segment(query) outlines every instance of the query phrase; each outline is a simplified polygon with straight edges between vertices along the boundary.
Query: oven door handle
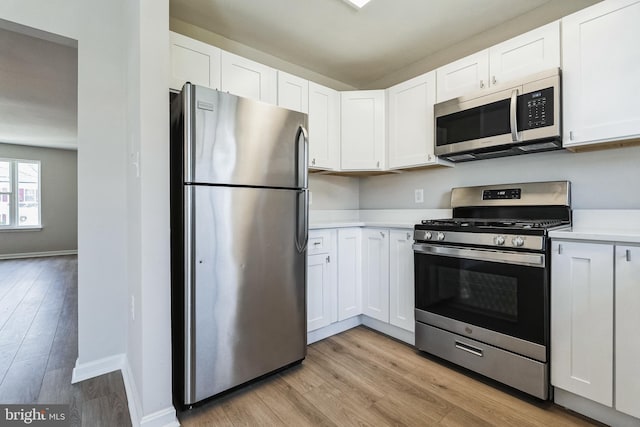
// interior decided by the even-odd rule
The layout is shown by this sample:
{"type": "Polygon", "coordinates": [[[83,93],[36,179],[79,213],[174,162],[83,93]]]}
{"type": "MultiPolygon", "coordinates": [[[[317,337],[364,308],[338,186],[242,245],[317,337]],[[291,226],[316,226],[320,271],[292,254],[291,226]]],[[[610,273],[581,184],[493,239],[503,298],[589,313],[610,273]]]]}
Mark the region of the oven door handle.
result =
{"type": "Polygon", "coordinates": [[[545,267],[545,256],[542,254],[532,254],[513,252],[507,252],[444,246],[440,246],[421,243],[417,243],[413,245],[414,253],[441,256],[445,256],[468,259],[529,266],[542,268],[545,267]]]}

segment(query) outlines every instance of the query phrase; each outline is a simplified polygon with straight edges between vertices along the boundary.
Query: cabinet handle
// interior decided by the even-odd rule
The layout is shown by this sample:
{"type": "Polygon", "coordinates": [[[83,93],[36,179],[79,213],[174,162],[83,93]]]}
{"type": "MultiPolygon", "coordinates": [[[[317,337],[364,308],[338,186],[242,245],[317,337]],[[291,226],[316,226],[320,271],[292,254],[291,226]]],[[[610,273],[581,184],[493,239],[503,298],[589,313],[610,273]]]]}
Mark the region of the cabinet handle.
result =
{"type": "Polygon", "coordinates": [[[574,139],[573,131],[569,131],[569,139],[572,140],[574,139]]]}
{"type": "Polygon", "coordinates": [[[384,238],[385,237],[385,233],[381,232],[380,233],[381,237],[384,238]]]}
{"type": "Polygon", "coordinates": [[[627,249],[626,252],[625,257],[627,262],[630,262],[631,260],[631,250],[627,249]]]}
{"type": "Polygon", "coordinates": [[[316,161],[316,160],[314,157],[312,160],[312,165],[315,165],[316,161]]]}
{"type": "Polygon", "coordinates": [[[484,81],[482,80],[480,80],[480,88],[484,88],[485,86],[484,81]]]}
{"type": "Polygon", "coordinates": [[[330,256],[327,256],[326,258],[326,262],[329,263],[330,263],[330,256]]]}
{"type": "Polygon", "coordinates": [[[406,235],[407,240],[409,240],[411,237],[411,233],[409,232],[407,232],[406,235]]]}
{"type": "Polygon", "coordinates": [[[380,161],[377,161],[377,166],[375,167],[379,168],[380,166],[380,161]]]}
{"type": "Polygon", "coordinates": [[[492,77],[492,84],[494,84],[494,86],[497,82],[495,75],[493,76],[492,77]]]}
{"type": "Polygon", "coordinates": [[[314,242],[314,246],[320,245],[322,243],[320,242],[314,242]]]}
{"type": "Polygon", "coordinates": [[[560,243],[558,246],[558,253],[559,255],[562,254],[562,246],[560,243]]]}

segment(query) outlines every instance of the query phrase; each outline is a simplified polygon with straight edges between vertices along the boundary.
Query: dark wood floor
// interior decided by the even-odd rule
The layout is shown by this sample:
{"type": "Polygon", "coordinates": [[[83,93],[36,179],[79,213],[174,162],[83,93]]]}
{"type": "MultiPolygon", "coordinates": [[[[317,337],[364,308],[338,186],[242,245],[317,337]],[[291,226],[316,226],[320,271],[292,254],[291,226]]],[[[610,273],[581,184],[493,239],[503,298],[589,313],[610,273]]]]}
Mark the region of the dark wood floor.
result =
{"type": "Polygon", "coordinates": [[[178,414],[183,426],[246,426],[269,425],[296,426],[426,426],[431,425],[454,426],[582,426],[598,425],[555,405],[524,398],[479,379],[434,359],[422,355],[409,346],[395,341],[362,326],[308,346],[308,355],[301,365],[261,381],[222,398],[178,414]]]}
{"type": "Polygon", "coordinates": [[[123,381],[119,371],[72,385],[71,378],[77,355],[77,256],[64,256],[0,261],[0,404],[70,404],[71,426],[131,426],[123,381]]]}

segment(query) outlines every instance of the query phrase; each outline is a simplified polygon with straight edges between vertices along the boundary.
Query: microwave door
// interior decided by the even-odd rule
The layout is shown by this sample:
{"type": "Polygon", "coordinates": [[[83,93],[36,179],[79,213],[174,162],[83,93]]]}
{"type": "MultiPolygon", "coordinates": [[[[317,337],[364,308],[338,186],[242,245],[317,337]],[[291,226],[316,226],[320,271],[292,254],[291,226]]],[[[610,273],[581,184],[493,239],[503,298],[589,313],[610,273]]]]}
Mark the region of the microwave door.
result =
{"type": "Polygon", "coordinates": [[[513,139],[512,129],[518,129],[511,124],[518,119],[512,119],[512,110],[518,106],[512,107],[513,92],[520,93],[520,87],[505,90],[489,95],[465,101],[464,98],[458,98],[436,106],[436,155],[443,155],[471,151],[476,151],[512,143],[513,139]]]}

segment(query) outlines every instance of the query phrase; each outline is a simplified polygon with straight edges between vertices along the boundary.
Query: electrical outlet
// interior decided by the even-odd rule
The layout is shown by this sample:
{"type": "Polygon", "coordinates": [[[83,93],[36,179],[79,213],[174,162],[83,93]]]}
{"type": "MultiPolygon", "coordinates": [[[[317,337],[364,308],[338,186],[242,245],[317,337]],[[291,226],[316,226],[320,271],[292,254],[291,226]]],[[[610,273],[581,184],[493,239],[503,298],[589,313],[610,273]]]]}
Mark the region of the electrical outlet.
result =
{"type": "Polygon", "coordinates": [[[422,189],[415,189],[414,192],[414,199],[415,203],[424,203],[424,190],[422,189]]]}
{"type": "Polygon", "coordinates": [[[135,296],[133,295],[131,295],[130,303],[130,307],[131,317],[132,321],[135,321],[135,296]]]}

